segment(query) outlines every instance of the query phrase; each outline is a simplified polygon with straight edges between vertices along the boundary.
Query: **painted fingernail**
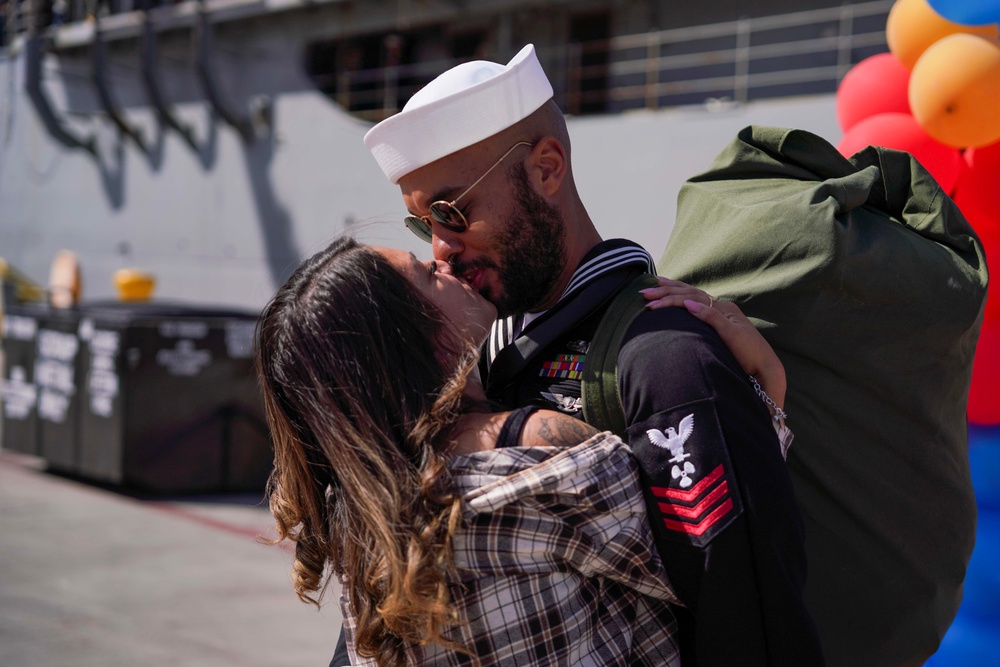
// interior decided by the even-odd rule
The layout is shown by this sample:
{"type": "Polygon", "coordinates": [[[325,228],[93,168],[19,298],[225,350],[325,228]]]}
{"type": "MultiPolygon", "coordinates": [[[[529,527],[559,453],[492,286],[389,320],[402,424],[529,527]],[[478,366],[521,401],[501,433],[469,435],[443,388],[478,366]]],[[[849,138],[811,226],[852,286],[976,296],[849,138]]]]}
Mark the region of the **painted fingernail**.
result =
{"type": "Polygon", "coordinates": [[[704,306],[699,302],[691,300],[684,300],[684,305],[689,311],[693,313],[699,313],[704,306]]]}

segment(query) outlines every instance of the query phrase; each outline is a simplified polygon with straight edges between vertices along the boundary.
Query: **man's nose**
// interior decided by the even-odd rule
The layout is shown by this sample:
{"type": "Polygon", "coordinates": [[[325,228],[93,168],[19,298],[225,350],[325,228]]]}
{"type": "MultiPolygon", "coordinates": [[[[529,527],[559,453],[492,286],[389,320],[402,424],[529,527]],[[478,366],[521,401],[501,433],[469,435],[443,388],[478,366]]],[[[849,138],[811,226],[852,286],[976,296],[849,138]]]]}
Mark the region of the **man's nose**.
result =
{"type": "Polygon", "coordinates": [[[432,250],[434,258],[445,262],[449,262],[461,255],[464,250],[464,245],[459,234],[446,230],[440,229],[440,225],[436,225],[433,231],[432,250]]]}

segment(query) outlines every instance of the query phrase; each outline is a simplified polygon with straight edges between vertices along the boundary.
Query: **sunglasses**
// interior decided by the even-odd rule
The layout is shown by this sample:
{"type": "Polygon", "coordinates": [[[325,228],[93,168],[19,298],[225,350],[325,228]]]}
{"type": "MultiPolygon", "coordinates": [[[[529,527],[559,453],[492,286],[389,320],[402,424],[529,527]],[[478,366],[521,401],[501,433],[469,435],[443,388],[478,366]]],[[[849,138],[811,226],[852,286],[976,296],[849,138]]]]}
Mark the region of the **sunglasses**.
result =
{"type": "Polygon", "coordinates": [[[455,205],[483,180],[491,172],[512,152],[519,146],[533,146],[530,142],[521,141],[515,144],[494,163],[489,169],[456,198],[450,202],[442,200],[433,202],[429,207],[429,216],[405,216],[404,221],[407,228],[424,241],[430,243],[433,237],[432,220],[451,232],[461,233],[469,229],[469,224],[464,215],[455,205]]]}

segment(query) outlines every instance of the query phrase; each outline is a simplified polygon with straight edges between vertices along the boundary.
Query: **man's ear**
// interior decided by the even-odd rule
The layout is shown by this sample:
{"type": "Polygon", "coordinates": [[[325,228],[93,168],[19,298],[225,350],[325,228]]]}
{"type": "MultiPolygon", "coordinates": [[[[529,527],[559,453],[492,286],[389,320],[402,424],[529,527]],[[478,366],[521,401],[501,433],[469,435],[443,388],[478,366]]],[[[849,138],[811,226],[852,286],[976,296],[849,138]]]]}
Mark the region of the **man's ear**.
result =
{"type": "Polygon", "coordinates": [[[566,152],[561,142],[552,136],[546,136],[537,142],[532,153],[529,179],[542,195],[551,197],[558,191],[566,174],[567,164],[566,152]]]}

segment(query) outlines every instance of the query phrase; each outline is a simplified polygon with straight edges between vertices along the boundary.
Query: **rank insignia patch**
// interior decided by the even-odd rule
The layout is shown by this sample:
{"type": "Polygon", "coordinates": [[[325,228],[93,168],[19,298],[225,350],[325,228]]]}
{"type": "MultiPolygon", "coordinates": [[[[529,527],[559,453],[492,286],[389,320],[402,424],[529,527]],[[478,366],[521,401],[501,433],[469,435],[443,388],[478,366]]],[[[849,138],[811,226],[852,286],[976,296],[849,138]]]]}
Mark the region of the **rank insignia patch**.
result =
{"type": "Polygon", "coordinates": [[[703,547],[742,513],[742,507],[735,483],[731,476],[731,464],[712,401],[703,401],[669,413],[661,413],[640,426],[644,429],[631,431],[633,448],[649,480],[648,490],[652,495],[659,512],[656,518],[671,539],[703,547]]]}
{"type": "Polygon", "coordinates": [[[545,362],[542,367],[539,373],[540,377],[578,380],[582,378],[582,373],[586,355],[559,355],[555,361],[545,362]]]}
{"type": "MultiPolygon", "coordinates": [[[[735,508],[728,482],[725,478],[723,466],[719,465],[712,472],[686,491],[659,487],[652,489],[653,493],[662,500],[659,504],[664,523],[668,530],[680,532],[695,537],[702,536],[714,526],[725,519],[735,508]]],[[[681,486],[685,482],[692,484],[690,477],[685,475],[682,479],[681,486]]]]}

